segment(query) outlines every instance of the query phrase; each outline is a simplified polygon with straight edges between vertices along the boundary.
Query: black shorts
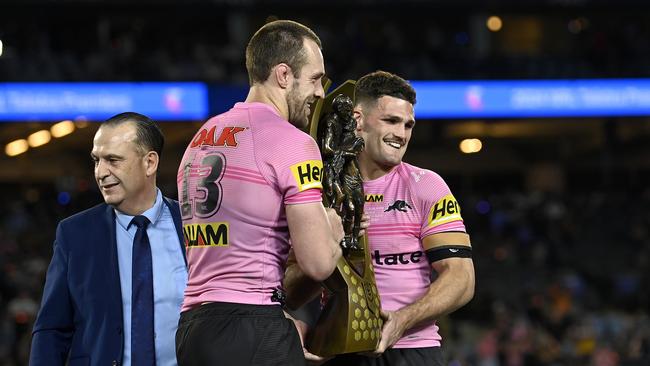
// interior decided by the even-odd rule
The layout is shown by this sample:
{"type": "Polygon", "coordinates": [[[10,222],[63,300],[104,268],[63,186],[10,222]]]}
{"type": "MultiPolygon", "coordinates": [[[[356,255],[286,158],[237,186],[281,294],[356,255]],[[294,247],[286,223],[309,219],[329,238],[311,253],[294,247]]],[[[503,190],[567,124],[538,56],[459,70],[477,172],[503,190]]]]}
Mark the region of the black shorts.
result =
{"type": "Polygon", "coordinates": [[[399,348],[395,349],[391,348],[385,351],[381,356],[376,358],[363,356],[356,354],[348,354],[340,355],[325,363],[324,366],[445,366],[443,355],[440,347],[428,347],[426,348],[399,348]]]}
{"type": "Polygon", "coordinates": [[[285,317],[281,308],[276,305],[255,305],[218,302],[206,304],[182,313],[176,335],[176,353],[179,366],[208,366],[212,365],[229,366],[257,365],[264,366],[306,365],[298,333],[293,322],[285,317]]]}

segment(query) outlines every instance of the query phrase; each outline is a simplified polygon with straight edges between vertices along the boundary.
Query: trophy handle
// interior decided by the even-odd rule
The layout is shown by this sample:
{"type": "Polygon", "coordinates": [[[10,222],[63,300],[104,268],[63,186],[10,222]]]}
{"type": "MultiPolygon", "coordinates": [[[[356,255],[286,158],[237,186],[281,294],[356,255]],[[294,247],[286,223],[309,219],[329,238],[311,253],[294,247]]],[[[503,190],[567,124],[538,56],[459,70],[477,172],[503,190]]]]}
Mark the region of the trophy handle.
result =
{"type": "MultiPolygon", "coordinates": [[[[319,98],[316,102],[309,119],[310,123],[305,132],[309,133],[318,143],[319,124],[321,116],[332,111],[332,101],[337,95],[342,94],[349,96],[354,101],[354,89],[356,82],[355,80],[348,80],[336,88],[330,93],[326,94],[325,98],[319,98]]],[[[332,82],[328,77],[323,77],[322,82],[323,88],[325,92],[331,87],[332,82]]]]}
{"type": "MultiPolygon", "coordinates": [[[[305,132],[311,135],[315,139],[317,139],[318,133],[318,127],[321,115],[322,115],[322,110],[325,100],[324,98],[319,98],[313,106],[309,120],[310,122],[305,132]]],[[[325,92],[326,94],[332,83],[331,79],[327,78],[327,76],[324,76],[321,81],[324,92],[325,92]]],[[[331,106],[331,99],[330,101],[329,101],[331,106]]]]}

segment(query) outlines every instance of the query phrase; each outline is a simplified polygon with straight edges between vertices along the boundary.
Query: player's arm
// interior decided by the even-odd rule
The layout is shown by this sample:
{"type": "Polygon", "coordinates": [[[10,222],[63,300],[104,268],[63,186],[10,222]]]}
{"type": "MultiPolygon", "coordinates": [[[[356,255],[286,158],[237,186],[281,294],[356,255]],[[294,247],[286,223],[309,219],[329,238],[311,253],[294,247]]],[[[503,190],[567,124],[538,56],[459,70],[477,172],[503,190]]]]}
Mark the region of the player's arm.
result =
{"type": "Polygon", "coordinates": [[[59,225],[54,246],[54,253],[47,272],[41,307],[34,325],[29,365],[64,365],[67,359],[74,331],[73,316],[73,309],[70,298],[67,280],[68,270],[67,271],[68,261],[66,252],[63,248],[63,238],[61,226],[59,225]]]}
{"type": "Polygon", "coordinates": [[[431,268],[437,272],[437,277],[430,285],[425,295],[413,303],[393,312],[388,311],[382,313],[386,320],[382,332],[381,340],[375,353],[382,353],[400,339],[405,331],[423,322],[435,320],[454,311],[469,302],[474,294],[475,278],[473,262],[471,258],[471,246],[468,234],[460,232],[443,232],[426,236],[423,240],[423,247],[431,264],[431,268]]]}
{"type": "Polygon", "coordinates": [[[289,204],[285,205],[286,214],[293,248],[297,264],[302,272],[311,279],[317,281],[322,281],[331,275],[342,253],[339,244],[344,235],[340,217],[331,209],[326,210],[321,202],[313,202],[298,204],[289,204]]]}
{"type": "MultiPolygon", "coordinates": [[[[297,263],[295,254],[293,249],[289,252],[283,283],[283,287],[287,295],[286,304],[289,309],[295,310],[322,294],[322,288],[319,281],[315,281],[311,278],[305,275],[301,268],[297,263]]],[[[360,226],[359,238],[365,234],[370,222],[370,218],[367,214],[363,214],[360,226]]],[[[333,209],[326,208],[326,211],[338,217],[333,209]]]]}
{"type": "Polygon", "coordinates": [[[283,287],[286,293],[286,305],[290,310],[295,310],[314,299],[321,294],[322,290],[320,282],[316,281],[305,275],[296,261],[295,253],[292,248],[289,254],[283,282],[283,287]]]}

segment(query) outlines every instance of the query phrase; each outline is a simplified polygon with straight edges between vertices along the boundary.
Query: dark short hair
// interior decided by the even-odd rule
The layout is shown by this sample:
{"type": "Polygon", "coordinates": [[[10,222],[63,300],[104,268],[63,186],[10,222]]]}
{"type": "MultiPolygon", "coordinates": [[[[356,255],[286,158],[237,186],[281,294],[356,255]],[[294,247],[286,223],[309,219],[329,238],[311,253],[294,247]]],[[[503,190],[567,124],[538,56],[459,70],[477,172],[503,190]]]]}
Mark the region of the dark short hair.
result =
{"type": "Polygon", "coordinates": [[[296,77],[299,77],[300,71],[307,61],[303,43],[305,38],[313,41],[317,44],[319,48],[322,48],[321,42],[318,36],[309,28],[299,23],[288,20],[278,20],[266,24],[259,29],[252,37],[249,42],[246,49],[246,66],[249,77],[249,82],[251,86],[257,82],[263,82],[267,80],[273,67],[281,63],[285,63],[289,66],[296,77]]]}
{"type": "Polygon", "coordinates": [[[416,93],[413,87],[404,79],[394,74],[380,70],[364,75],[356,82],[355,89],[355,105],[362,104],[375,104],[377,100],[383,96],[389,96],[401,99],[407,101],[413,105],[416,105],[416,93]]]}
{"type": "Polygon", "coordinates": [[[135,112],[124,112],[111,117],[101,124],[100,128],[106,126],[111,127],[115,127],[129,122],[134,124],[136,128],[136,139],[135,143],[143,154],[153,150],[161,157],[164,144],[164,136],[160,128],[153,120],[146,116],[135,112]]]}

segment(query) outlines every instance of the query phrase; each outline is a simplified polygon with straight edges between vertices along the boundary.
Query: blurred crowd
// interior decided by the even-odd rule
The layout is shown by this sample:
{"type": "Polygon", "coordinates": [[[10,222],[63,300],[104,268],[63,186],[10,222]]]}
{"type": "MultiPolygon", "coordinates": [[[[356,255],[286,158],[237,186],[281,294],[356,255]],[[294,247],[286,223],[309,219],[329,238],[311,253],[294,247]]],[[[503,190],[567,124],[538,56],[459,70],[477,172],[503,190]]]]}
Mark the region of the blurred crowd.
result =
{"type": "MultiPolygon", "coordinates": [[[[27,365],[33,322],[38,311],[46,272],[52,253],[52,246],[58,221],[79,211],[98,203],[99,193],[86,190],[87,185],[82,183],[71,191],[65,184],[37,185],[2,184],[3,210],[0,210],[0,237],[2,241],[0,245],[0,365],[27,365]]],[[[91,246],[94,238],[88,238],[88,242],[91,246]]]]}
{"type": "Polygon", "coordinates": [[[478,291],[472,303],[441,324],[447,337],[446,348],[452,365],[498,366],[577,365],[606,366],[638,366],[650,364],[650,217],[650,189],[646,188],[623,190],[581,188],[561,194],[513,191],[487,195],[483,198],[467,198],[463,215],[473,238],[478,291]]]}
{"type": "MultiPolygon", "coordinates": [[[[521,189],[480,193],[457,190],[466,225],[472,237],[477,278],[476,295],[466,307],[440,321],[445,351],[451,365],[501,366],[548,365],[638,366],[650,364],[650,318],[647,310],[650,304],[650,188],[625,190],[572,190],[562,194],[531,192],[521,189]]],[[[0,216],[0,313],[0,365],[26,365],[32,324],[39,305],[45,273],[52,251],[52,245],[57,221],[100,202],[101,197],[90,181],[50,185],[7,185],[2,187],[4,207],[0,216]]],[[[175,196],[174,185],[162,183],[166,195],[175,196]]]]}
{"type": "Polygon", "coordinates": [[[515,12],[478,10],[470,11],[462,7],[442,8],[429,4],[392,6],[387,3],[373,7],[345,6],[338,2],[329,6],[309,4],[275,7],[267,9],[253,7],[241,9],[206,5],[169,5],[165,7],[95,7],[61,8],[45,7],[36,13],[25,8],[0,10],[0,39],[4,44],[4,53],[0,58],[0,81],[67,81],[192,80],[236,84],[247,84],[244,63],[244,50],[247,39],[265,21],[278,18],[295,19],[311,26],[322,39],[328,74],[337,80],[353,78],[378,68],[389,70],[410,79],[606,78],[611,77],[650,77],[650,49],[646,46],[650,33],[650,13],[612,4],[609,8],[596,10],[556,8],[515,12]],[[490,15],[500,15],[497,31],[490,31],[486,24],[490,15]]]}

